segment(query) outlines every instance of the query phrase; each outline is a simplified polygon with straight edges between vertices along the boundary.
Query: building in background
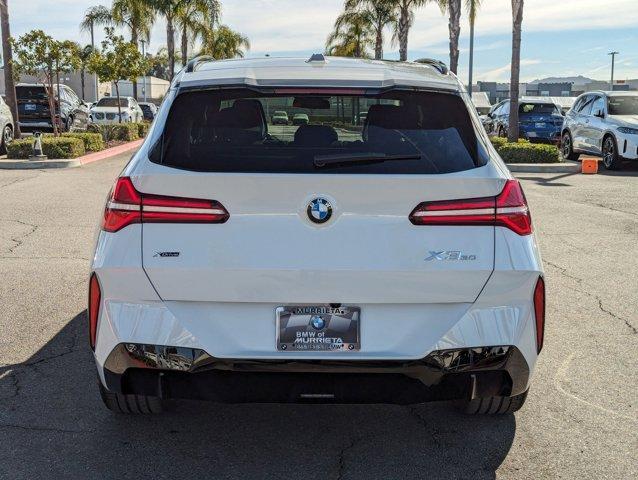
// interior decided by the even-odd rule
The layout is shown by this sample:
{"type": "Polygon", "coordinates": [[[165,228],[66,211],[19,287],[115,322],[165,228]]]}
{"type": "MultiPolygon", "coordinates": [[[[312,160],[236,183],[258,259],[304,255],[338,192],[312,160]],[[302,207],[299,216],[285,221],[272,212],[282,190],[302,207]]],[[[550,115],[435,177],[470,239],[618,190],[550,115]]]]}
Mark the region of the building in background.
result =
{"type": "MultiPolygon", "coordinates": [[[[170,82],[166,80],[156,77],[149,76],[145,77],[139,77],[138,82],[138,96],[137,101],[144,101],[146,92],[146,101],[159,104],[164,97],[170,86],[170,82]]],[[[133,86],[131,81],[119,81],[119,90],[120,96],[133,96],[133,86]]],[[[113,84],[110,92],[111,96],[116,96],[115,86],[113,84]]]]}
{"type": "MultiPolygon", "coordinates": [[[[495,104],[499,102],[510,98],[510,87],[509,83],[489,82],[478,81],[477,84],[479,92],[485,92],[488,96],[490,103],[495,104]]],[[[526,95],[527,91],[527,83],[519,83],[519,91],[521,96],[526,95]]],[[[476,91],[474,87],[472,91],[476,91]]]]}
{"type": "Polygon", "coordinates": [[[528,96],[549,97],[572,97],[572,82],[529,82],[526,93],[528,96]]]}
{"type": "Polygon", "coordinates": [[[472,92],[471,98],[473,103],[479,114],[483,115],[488,113],[491,108],[492,104],[490,102],[489,95],[485,92],[472,92]]]}

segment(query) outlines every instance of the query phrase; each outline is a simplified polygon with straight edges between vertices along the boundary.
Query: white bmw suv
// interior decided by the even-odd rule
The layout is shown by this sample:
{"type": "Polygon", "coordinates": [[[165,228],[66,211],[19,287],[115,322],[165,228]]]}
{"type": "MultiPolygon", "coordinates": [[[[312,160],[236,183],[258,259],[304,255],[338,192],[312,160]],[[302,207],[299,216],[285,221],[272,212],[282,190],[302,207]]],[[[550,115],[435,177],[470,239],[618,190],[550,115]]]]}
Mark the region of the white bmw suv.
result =
{"type": "Polygon", "coordinates": [[[459,400],[468,413],[506,413],[518,410],[525,401],[535,363],[543,345],[545,294],[541,261],[524,193],[490,144],[469,97],[457,79],[439,61],[389,62],[314,56],[310,59],[193,60],[175,79],[144,144],[117,179],[106,204],[91,270],[89,294],[89,327],[103,401],[109,409],[124,413],[157,413],[166,399],[185,398],[230,402],[418,403],[430,400],[459,400]],[[271,113],[280,110],[309,117],[303,125],[272,125],[271,113]]]}
{"type": "Polygon", "coordinates": [[[562,128],[561,145],[563,156],[571,160],[577,160],[581,153],[601,156],[604,167],[609,170],[620,169],[623,160],[638,160],[638,93],[625,91],[604,92],[600,91],[592,91],[579,96],[572,107],[567,113],[562,128]]]}

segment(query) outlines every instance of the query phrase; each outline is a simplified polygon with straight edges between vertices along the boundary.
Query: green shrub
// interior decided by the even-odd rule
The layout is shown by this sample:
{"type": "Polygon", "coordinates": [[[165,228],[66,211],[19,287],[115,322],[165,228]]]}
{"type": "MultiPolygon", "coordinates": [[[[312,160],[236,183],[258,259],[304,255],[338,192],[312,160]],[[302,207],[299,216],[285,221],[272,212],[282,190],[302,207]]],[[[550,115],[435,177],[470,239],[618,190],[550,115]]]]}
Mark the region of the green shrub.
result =
{"type": "Polygon", "coordinates": [[[88,152],[94,152],[102,150],[106,147],[102,136],[100,133],[86,132],[69,132],[67,133],[63,133],[61,137],[77,138],[83,141],[85,150],[88,152]]]}
{"type": "Polygon", "coordinates": [[[490,140],[492,144],[497,151],[503,146],[507,143],[507,139],[502,137],[494,136],[489,136],[490,140]]]}
{"type": "MultiPolygon", "coordinates": [[[[490,140],[492,144],[497,151],[497,153],[500,149],[500,148],[508,144],[507,138],[495,136],[490,136],[490,140]]],[[[520,138],[519,138],[517,142],[517,143],[522,144],[530,144],[530,141],[526,139],[520,138]]]]}
{"type": "Polygon", "coordinates": [[[91,132],[98,133],[101,135],[104,142],[108,142],[116,140],[123,141],[131,141],[139,138],[140,129],[137,123],[116,123],[112,124],[90,124],[88,130],[91,132]]]}
{"type": "MultiPolygon", "coordinates": [[[[83,142],[80,138],[43,136],[42,139],[42,146],[43,154],[52,159],[67,159],[80,157],[86,153],[83,142]]],[[[15,140],[7,146],[7,158],[14,159],[28,159],[32,154],[32,149],[33,139],[27,138],[28,139],[15,140]]]]}
{"type": "Polygon", "coordinates": [[[502,159],[507,163],[557,163],[561,162],[561,157],[557,148],[553,145],[541,144],[522,143],[507,143],[499,148],[498,152],[502,159]]]}
{"type": "Polygon", "coordinates": [[[114,135],[116,140],[127,141],[131,141],[139,139],[139,131],[137,123],[122,123],[115,125],[114,135]]]}
{"type": "Polygon", "coordinates": [[[150,124],[146,122],[139,122],[141,123],[136,123],[136,124],[138,128],[138,137],[141,138],[147,137],[146,136],[150,128],[150,124]]]}

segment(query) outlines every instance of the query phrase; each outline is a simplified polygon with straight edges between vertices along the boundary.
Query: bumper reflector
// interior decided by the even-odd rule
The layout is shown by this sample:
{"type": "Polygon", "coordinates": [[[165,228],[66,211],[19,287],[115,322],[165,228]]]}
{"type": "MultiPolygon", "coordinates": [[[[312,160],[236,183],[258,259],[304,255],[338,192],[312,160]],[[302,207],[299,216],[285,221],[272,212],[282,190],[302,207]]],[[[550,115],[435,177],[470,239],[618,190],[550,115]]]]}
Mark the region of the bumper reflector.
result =
{"type": "Polygon", "coordinates": [[[99,313],[99,309],[101,300],[101,292],[99,282],[95,273],[91,275],[89,286],[89,303],[88,307],[89,327],[89,339],[91,348],[95,350],[96,341],[97,325],[99,313]]]}
{"type": "Polygon", "coordinates": [[[536,333],[537,351],[539,354],[543,346],[545,319],[545,286],[543,278],[539,276],[534,292],[534,305],[536,324],[536,333]]]}

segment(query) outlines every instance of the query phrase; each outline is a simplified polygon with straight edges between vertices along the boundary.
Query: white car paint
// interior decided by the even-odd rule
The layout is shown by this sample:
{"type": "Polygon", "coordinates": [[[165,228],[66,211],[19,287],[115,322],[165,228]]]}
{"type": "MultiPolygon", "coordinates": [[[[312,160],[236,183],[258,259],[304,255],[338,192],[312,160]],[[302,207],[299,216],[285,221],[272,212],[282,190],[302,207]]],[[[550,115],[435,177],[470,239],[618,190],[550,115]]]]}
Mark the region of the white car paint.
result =
{"type": "Polygon", "coordinates": [[[176,78],[142,147],[123,171],[139,192],[218,200],[231,214],[225,224],[133,224],[115,233],[100,231],[91,268],[98,275],[102,291],[95,357],[103,382],[105,360],[119,343],[139,343],[202,349],[218,359],[345,359],[342,352],[281,352],[276,349],[275,309],[280,305],[341,303],[362,308],[361,351],[347,352],[347,360],[373,360],[421,359],[433,350],[498,345],[515,345],[522,353],[532,373],[537,357],[533,291],[543,267],[534,234],[521,236],[501,226],[413,226],[407,216],[420,202],[497,196],[511,175],[493,148],[488,146],[490,158],[485,166],[449,174],[425,175],[374,175],[203,173],[171,168],[151,162],[148,154],[159,138],[176,93],[176,87],[245,83],[276,84],[291,80],[293,85],[350,81],[350,85],[406,85],[462,93],[478,135],[486,144],[490,143],[460,82],[452,75],[442,75],[427,65],[329,59],[322,68],[295,59],[215,61],[176,78]],[[308,201],[320,195],[331,200],[335,216],[328,224],[314,225],[305,213],[308,201]],[[476,256],[473,261],[425,261],[431,251],[461,251],[476,256]],[[157,252],[180,252],[179,257],[163,258],[157,252]]]}
{"type": "MultiPolygon", "coordinates": [[[[118,110],[118,106],[106,106],[100,105],[100,100],[90,108],[90,118],[92,123],[99,124],[115,124],[120,123],[119,119],[119,115],[122,114],[122,122],[131,122],[135,123],[143,121],[143,113],[136,100],[132,97],[120,97],[120,100],[128,104],[121,106],[118,110]]],[[[116,99],[116,97],[103,97],[107,99],[116,99]]]]}

